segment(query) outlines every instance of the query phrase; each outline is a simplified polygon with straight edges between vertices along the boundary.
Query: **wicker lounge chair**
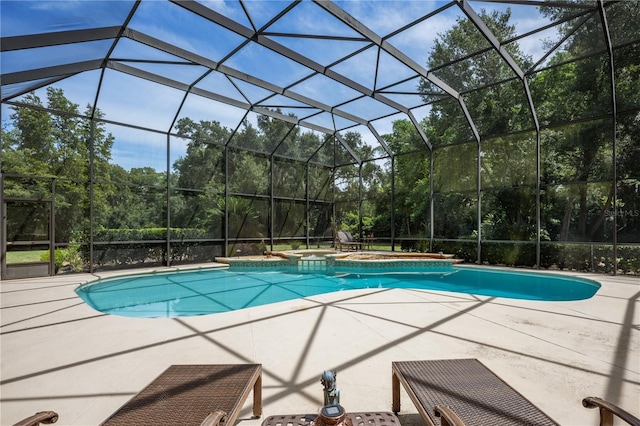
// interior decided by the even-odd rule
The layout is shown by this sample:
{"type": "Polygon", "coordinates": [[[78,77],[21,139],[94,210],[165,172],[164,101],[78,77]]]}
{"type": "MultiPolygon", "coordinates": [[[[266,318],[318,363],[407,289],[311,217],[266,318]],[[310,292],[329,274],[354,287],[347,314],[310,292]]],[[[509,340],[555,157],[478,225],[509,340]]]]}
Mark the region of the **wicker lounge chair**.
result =
{"type": "Polygon", "coordinates": [[[356,241],[351,234],[347,232],[340,231],[337,233],[338,241],[338,249],[341,250],[345,247],[349,250],[352,248],[356,250],[360,249],[361,251],[363,248],[363,242],[356,241]]]}
{"type": "Polygon", "coordinates": [[[140,424],[185,425],[233,425],[249,394],[253,389],[253,416],[260,416],[262,409],[261,401],[262,373],[261,364],[243,364],[217,365],[173,365],[101,424],[111,426],[140,424]]]}
{"type": "Polygon", "coordinates": [[[52,424],[58,421],[58,413],[51,411],[42,411],[44,412],[39,412],[14,424],[14,426],[37,426],[41,424],[52,424]]]}
{"type": "Polygon", "coordinates": [[[635,426],[640,426],[640,420],[626,411],[611,403],[600,398],[594,397],[587,397],[582,400],[582,405],[587,408],[599,408],[600,426],[614,426],[614,416],[621,419],[630,425],[635,426]]]}
{"type": "Polygon", "coordinates": [[[392,390],[393,394],[392,411],[396,413],[400,410],[400,383],[404,388],[427,425],[502,425],[509,424],[554,425],[558,424],[476,359],[455,359],[447,360],[392,362],[392,390]],[[442,423],[436,419],[442,415],[442,423]]]}

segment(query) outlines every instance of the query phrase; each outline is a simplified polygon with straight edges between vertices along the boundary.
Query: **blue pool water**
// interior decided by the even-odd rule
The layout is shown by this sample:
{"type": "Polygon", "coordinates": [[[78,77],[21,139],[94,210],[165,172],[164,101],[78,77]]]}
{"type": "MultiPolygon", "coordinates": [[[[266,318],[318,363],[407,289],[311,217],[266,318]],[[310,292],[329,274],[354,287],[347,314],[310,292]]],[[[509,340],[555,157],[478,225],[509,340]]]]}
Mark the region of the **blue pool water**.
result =
{"type": "Polygon", "coordinates": [[[592,281],[555,275],[504,271],[452,266],[437,268],[429,268],[427,272],[408,272],[396,269],[393,273],[360,273],[356,272],[327,274],[289,272],[231,271],[227,269],[207,269],[131,276],[101,280],[81,286],[75,291],[85,302],[98,311],[110,314],[133,317],[179,317],[219,313],[332,292],[356,289],[379,288],[398,288],[445,291],[486,296],[545,301],[564,301],[588,299],[594,295],[601,286],[592,281]]]}
{"type": "Polygon", "coordinates": [[[230,311],[338,291],[373,288],[406,288],[422,290],[436,290],[485,296],[547,301],[563,301],[589,299],[599,290],[600,284],[592,281],[555,275],[520,272],[511,272],[452,266],[451,267],[429,268],[429,272],[405,272],[397,269],[392,273],[360,273],[356,272],[328,274],[317,274],[280,271],[274,272],[249,271],[245,272],[222,269],[206,269],[132,276],[99,280],[79,287],[76,292],[89,306],[103,313],[132,317],[173,317],[201,315],[230,311]]]}

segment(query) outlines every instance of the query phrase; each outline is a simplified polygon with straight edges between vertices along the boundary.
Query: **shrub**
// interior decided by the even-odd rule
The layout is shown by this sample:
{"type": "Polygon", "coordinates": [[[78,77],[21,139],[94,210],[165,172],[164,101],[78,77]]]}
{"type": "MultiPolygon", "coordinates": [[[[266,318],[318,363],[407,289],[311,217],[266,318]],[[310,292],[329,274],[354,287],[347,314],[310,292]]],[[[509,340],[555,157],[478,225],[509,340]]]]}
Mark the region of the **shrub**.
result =
{"type": "Polygon", "coordinates": [[[636,275],[640,275],[640,246],[618,246],[618,267],[626,274],[632,273],[636,275]]]}
{"type": "Polygon", "coordinates": [[[425,253],[429,251],[429,239],[422,237],[417,238],[419,239],[411,240],[401,240],[400,243],[401,250],[405,252],[412,252],[425,253]]]}
{"type": "MultiPolygon", "coordinates": [[[[54,258],[55,272],[75,272],[82,271],[86,263],[79,245],[71,245],[66,248],[59,248],[54,251],[54,258]]],[[[43,261],[50,261],[50,254],[48,250],[42,254],[41,259],[43,261]]]]}
{"type": "MultiPolygon", "coordinates": [[[[140,229],[99,229],[94,234],[94,241],[99,242],[124,241],[139,241],[162,240],[166,240],[167,234],[167,228],[142,228],[140,229]]],[[[169,231],[171,240],[197,239],[206,237],[206,230],[197,228],[170,228],[169,231]]]]}

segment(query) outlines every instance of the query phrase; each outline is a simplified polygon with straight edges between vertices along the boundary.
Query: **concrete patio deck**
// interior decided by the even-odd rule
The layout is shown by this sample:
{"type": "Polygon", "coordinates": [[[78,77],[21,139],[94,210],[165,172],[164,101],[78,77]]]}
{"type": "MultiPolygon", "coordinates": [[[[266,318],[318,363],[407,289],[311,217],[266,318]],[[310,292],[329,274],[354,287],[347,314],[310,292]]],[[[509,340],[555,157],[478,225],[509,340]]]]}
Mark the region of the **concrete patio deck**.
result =
{"type": "MultiPolygon", "coordinates": [[[[52,410],[60,414],[59,425],[97,425],[172,364],[207,363],[261,363],[263,367],[263,417],[276,414],[316,412],[322,404],[321,371],[335,368],[342,405],[349,411],[388,411],[391,407],[391,361],[454,358],[477,358],[561,425],[597,425],[598,413],[580,406],[584,396],[600,396],[640,417],[640,278],[578,274],[602,283],[602,288],[589,300],[569,302],[538,302],[432,291],[374,289],[340,292],[220,314],[169,319],[136,319],[107,315],[94,311],[73,293],[79,284],[101,277],[124,273],[81,274],[1,282],[0,341],[0,424],[9,425],[38,411],[52,410]]],[[[409,398],[402,393],[401,423],[422,425],[409,398]]],[[[237,424],[244,426],[260,425],[261,419],[251,419],[250,396],[237,424]]]]}

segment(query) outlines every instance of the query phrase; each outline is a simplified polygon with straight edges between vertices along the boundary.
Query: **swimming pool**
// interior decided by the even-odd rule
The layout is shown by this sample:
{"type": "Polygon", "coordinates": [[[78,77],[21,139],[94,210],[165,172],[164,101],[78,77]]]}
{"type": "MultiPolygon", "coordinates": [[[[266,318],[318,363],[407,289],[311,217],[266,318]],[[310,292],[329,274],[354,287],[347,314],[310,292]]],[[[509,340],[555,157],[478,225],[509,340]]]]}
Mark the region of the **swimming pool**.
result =
{"type": "Polygon", "coordinates": [[[422,272],[404,271],[400,268],[388,273],[351,270],[347,273],[300,273],[296,271],[235,271],[219,268],[128,276],[116,278],[103,279],[80,286],[75,292],[95,310],[109,314],[132,317],[176,317],[201,315],[225,312],[338,291],[374,288],[397,288],[444,291],[485,296],[546,301],[564,301],[588,299],[594,295],[600,287],[598,283],[588,280],[557,275],[515,271],[491,270],[480,268],[447,266],[430,268],[422,272]]]}

